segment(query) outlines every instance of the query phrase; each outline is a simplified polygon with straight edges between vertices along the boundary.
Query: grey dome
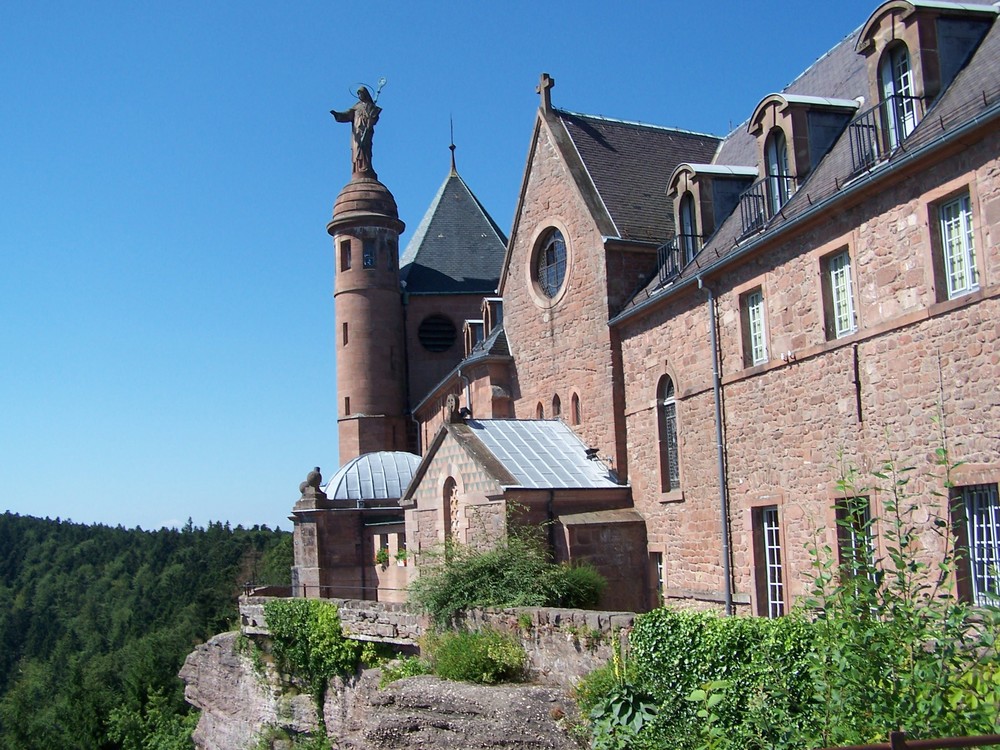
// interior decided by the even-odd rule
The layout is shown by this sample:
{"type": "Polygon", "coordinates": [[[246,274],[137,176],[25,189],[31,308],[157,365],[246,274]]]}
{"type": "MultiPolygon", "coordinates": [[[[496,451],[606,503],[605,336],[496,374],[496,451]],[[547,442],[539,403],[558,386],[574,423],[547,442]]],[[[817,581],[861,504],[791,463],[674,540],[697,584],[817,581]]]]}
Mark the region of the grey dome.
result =
{"type": "Polygon", "coordinates": [[[355,500],[361,502],[371,500],[398,500],[405,491],[421,461],[420,456],[402,451],[380,451],[365,454],[353,459],[339,469],[323,489],[331,500],[355,500]]]}

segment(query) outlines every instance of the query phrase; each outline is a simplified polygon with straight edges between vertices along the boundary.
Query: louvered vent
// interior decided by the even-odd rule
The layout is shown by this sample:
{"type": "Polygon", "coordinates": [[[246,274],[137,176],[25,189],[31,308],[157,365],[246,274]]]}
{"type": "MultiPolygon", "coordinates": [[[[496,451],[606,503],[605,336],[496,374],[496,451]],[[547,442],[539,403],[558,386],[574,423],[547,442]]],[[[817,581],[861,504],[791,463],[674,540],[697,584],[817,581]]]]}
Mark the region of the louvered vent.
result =
{"type": "Polygon", "coordinates": [[[446,317],[442,315],[431,315],[423,320],[418,329],[418,338],[425,349],[432,352],[444,352],[451,348],[456,339],[457,333],[454,324],[446,317]]]}

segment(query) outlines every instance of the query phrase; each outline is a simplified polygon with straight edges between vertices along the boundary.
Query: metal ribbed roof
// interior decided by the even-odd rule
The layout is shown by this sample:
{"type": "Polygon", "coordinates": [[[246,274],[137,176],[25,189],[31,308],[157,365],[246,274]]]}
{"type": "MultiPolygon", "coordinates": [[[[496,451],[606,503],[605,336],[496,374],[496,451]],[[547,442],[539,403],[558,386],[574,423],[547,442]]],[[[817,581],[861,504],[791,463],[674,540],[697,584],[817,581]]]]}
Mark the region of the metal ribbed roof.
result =
{"type": "Polygon", "coordinates": [[[586,458],[586,446],[566,424],[558,420],[471,420],[466,423],[472,432],[517,481],[516,487],[534,489],[590,488],[594,489],[620,487],[618,480],[602,460],[586,458]]]}
{"type": "Polygon", "coordinates": [[[421,460],[419,456],[406,452],[380,451],[361,455],[341,467],[323,489],[331,500],[354,500],[361,501],[370,500],[399,499],[405,491],[421,460]]]}

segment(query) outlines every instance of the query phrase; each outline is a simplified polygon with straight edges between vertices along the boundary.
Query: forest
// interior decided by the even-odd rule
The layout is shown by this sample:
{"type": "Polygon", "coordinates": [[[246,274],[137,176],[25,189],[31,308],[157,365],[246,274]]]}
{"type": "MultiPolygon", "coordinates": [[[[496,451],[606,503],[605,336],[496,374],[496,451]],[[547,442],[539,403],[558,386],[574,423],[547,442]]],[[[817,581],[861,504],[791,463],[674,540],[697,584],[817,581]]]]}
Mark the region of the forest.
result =
{"type": "Polygon", "coordinates": [[[207,528],[194,527],[190,521],[181,529],[142,530],[28,517],[8,512],[0,516],[0,746],[8,750],[121,749],[173,750],[188,747],[197,716],[183,700],[183,686],[176,674],[193,647],[214,634],[234,627],[237,616],[236,600],[245,583],[288,584],[292,559],[292,534],[260,525],[247,529],[213,521],[207,528]]]}

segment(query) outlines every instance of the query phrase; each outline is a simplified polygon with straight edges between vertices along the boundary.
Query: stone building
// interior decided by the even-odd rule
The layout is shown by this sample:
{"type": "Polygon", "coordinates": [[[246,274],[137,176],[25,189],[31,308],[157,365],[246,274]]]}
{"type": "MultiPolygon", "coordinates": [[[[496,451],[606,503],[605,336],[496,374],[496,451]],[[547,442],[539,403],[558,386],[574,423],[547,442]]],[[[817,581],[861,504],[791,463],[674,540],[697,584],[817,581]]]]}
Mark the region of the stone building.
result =
{"type": "MultiPolygon", "coordinates": [[[[384,336],[345,368],[347,325],[357,326],[361,307],[341,304],[343,262],[338,264],[338,377],[376,372],[400,378],[390,388],[373,379],[367,386],[385,401],[380,411],[341,412],[341,461],[368,450],[411,450],[423,456],[402,498],[410,576],[416,574],[422,552],[451,535],[475,543],[474,516],[500,527],[508,500],[524,501],[552,526],[552,547],[558,559],[589,559],[616,576],[612,606],[644,609],[663,601],[771,616],[782,614],[804,590],[812,567],[807,545],[824,542],[842,554],[883,553],[882,517],[888,497],[872,490],[844,491],[837,481],[840,464],[868,470],[893,454],[927,468],[913,476],[921,554],[933,561],[945,553],[936,518],[951,526],[962,552],[959,596],[982,602],[997,597],[1000,555],[1000,353],[997,322],[1000,270],[1000,29],[996,4],[890,0],[879,5],[865,22],[780,92],[765,92],[744,123],[724,138],[574,113],[552,105],[553,79],[545,74],[515,217],[505,249],[487,253],[494,262],[494,286],[451,288],[451,273],[479,251],[458,241],[433,261],[442,285],[410,269],[405,287],[370,280],[386,300],[370,307],[384,336]],[[354,438],[365,419],[385,425],[380,446],[354,438]],[[953,464],[948,492],[933,457],[944,445],[953,464]],[[541,451],[537,442],[543,429],[560,438],[541,451]],[[423,327],[435,314],[451,321],[423,327]],[[401,350],[406,364],[390,364],[401,350]]],[[[398,222],[381,201],[364,220],[388,237],[398,222]]],[[[403,261],[420,259],[433,233],[418,231],[403,261]]],[[[450,186],[447,180],[422,226],[434,221],[450,186]]],[[[475,220],[496,227],[476,202],[475,220]]],[[[335,212],[331,235],[349,226],[335,212]]]]}

